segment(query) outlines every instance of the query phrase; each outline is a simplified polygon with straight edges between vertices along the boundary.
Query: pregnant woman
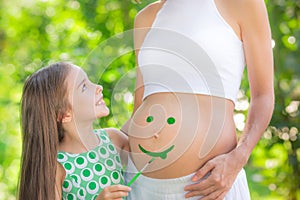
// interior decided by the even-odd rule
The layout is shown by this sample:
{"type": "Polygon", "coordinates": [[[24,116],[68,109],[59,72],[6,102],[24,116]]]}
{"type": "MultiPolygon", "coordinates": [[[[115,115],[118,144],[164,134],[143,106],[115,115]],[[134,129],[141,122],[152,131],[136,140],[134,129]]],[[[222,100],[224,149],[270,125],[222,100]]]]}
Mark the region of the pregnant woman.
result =
{"type": "Polygon", "coordinates": [[[185,198],[207,200],[211,199],[244,200],[250,199],[244,167],[252,151],[268,124],[272,114],[274,98],[273,89],[273,63],[271,43],[271,36],[266,8],[263,0],[188,0],[162,0],[149,5],[136,16],[134,36],[138,68],[137,74],[134,109],[131,119],[121,129],[128,134],[132,154],[129,159],[127,181],[131,180],[135,173],[142,170],[143,174],[131,185],[132,189],[129,198],[135,200],[181,199],[185,198]],[[239,89],[245,65],[247,65],[248,76],[251,98],[247,121],[241,137],[237,139],[235,126],[233,118],[236,99],[239,89]]]}

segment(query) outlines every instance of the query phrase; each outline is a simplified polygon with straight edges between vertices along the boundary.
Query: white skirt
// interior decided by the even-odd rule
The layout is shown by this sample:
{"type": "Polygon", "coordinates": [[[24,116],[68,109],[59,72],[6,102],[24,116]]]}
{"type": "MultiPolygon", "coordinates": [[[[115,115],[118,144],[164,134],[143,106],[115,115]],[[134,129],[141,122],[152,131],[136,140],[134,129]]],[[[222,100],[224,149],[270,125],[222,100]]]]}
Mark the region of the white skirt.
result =
{"type": "MultiPolygon", "coordinates": [[[[191,179],[194,174],[195,173],[182,177],[171,179],[159,179],[151,178],[141,175],[137,179],[134,183],[130,186],[132,189],[127,198],[127,200],[185,200],[187,199],[183,196],[187,193],[184,191],[184,187],[195,182],[192,182],[191,179]]],[[[250,195],[245,172],[243,168],[239,173],[235,181],[230,190],[225,197],[224,200],[250,200],[250,195]]],[[[125,175],[125,182],[128,183],[138,171],[129,157],[127,169],[125,175]]],[[[200,196],[196,197],[188,198],[190,200],[197,200],[201,198],[200,196]]]]}

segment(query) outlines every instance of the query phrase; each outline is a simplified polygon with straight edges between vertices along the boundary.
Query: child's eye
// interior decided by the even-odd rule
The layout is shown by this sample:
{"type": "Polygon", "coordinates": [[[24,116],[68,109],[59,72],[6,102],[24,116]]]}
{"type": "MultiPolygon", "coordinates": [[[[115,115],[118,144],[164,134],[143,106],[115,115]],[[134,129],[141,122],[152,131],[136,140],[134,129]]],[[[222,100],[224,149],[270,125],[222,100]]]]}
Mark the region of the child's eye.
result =
{"type": "Polygon", "coordinates": [[[84,83],[83,82],[82,91],[83,93],[87,88],[86,84],[84,83]]]}

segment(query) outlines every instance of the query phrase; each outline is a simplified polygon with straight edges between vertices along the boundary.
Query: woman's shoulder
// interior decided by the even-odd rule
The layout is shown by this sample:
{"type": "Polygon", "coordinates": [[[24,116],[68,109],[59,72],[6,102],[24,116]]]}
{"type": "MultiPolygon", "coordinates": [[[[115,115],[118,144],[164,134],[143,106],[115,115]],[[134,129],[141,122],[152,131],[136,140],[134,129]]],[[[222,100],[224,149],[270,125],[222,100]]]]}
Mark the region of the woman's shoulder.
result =
{"type": "Polygon", "coordinates": [[[225,19],[227,19],[233,27],[236,27],[236,32],[240,32],[241,34],[241,39],[243,36],[243,34],[245,30],[251,28],[259,26],[258,25],[257,21],[261,21],[261,19],[266,18],[266,6],[264,0],[228,0],[224,1],[220,0],[214,0],[219,7],[218,8],[225,19]]]}
{"type": "Polygon", "coordinates": [[[255,16],[259,11],[265,10],[266,5],[264,0],[227,0],[226,3],[223,4],[226,5],[228,10],[236,15],[240,20],[249,17],[248,14],[251,17],[255,16]]]}
{"type": "Polygon", "coordinates": [[[266,5],[264,0],[228,0],[232,2],[230,5],[232,9],[230,10],[234,10],[235,15],[238,20],[239,24],[241,28],[242,36],[244,36],[245,32],[246,32],[250,33],[251,37],[253,37],[258,34],[257,33],[256,31],[268,27],[268,15],[266,5]]]}
{"type": "Polygon", "coordinates": [[[155,19],[156,15],[164,3],[164,1],[157,1],[148,5],[140,11],[138,13],[135,18],[135,28],[151,27],[153,20],[155,19]]]}

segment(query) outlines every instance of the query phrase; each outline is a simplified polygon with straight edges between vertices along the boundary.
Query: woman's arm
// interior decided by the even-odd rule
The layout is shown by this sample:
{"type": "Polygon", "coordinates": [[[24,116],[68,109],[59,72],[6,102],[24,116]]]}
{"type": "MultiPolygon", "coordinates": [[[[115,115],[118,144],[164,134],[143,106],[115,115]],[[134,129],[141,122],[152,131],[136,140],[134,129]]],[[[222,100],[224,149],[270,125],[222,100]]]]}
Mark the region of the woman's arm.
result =
{"type": "MultiPolygon", "coordinates": [[[[139,68],[137,68],[136,71],[136,83],[134,95],[134,108],[132,113],[132,117],[133,116],[135,112],[141,104],[142,103],[142,99],[144,91],[144,88],[141,74],[139,68]]],[[[128,132],[129,126],[131,122],[131,118],[129,118],[121,128],[120,130],[125,134],[128,135],[128,132]]]]}
{"type": "Polygon", "coordinates": [[[234,0],[237,15],[237,19],[240,19],[239,24],[241,31],[248,71],[248,77],[250,85],[251,99],[246,125],[236,148],[231,152],[216,157],[206,163],[196,174],[192,180],[197,181],[209,172],[212,174],[206,180],[202,181],[198,184],[188,186],[184,189],[190,192],[185,196],[188,197],[201,195],[205,196],[200,200],[223,199],[231,187],[238,173],[247,162],[251,153],[264,131],[268,125],[272,115],[274,104],[273,73],[273,59],[271,43],[271,33],[265,4],[263,0],[234,0]]]}
{"type": "Polygon", "coordinates": [[[241,23],[242,36],[243,40],[247,66],[248,70],[248,77],[250,85],[250,90],[251,98],[249,110],[245,128],[237,146],[241,152],[244,152],[246,158],[248,159],[253,149],[259,140],[262,134],[267,127],[272,116],[274,105],[273,66],[273,59],[270,28],[264,1],[260,0],[248,3],[248,11],[244,17],[243,23],[241,23]],[[258,13],[257,15],[252,15],[251,10],[258,13]]]}
{"type": "MultiPolygon", "coordinates": [[[[137,68],[136,69],[136,82],[134,96],[134,108],[132,114],[133,115],[138,108],[142,103],[143,96],[144,92],[144,88],[142,75],[138,66],[139,66],[138,59],[139,51],[144,41],[145,37],[150,29],[155,18],[157,13],[160,9],[164,2],[158,1],[149,5],[139,12],[135,18],[134,25],[134,42],[136,61],[137,68]]],[[[121,131],[127,134],[131,118],[122,126],[121,131]]]]}

